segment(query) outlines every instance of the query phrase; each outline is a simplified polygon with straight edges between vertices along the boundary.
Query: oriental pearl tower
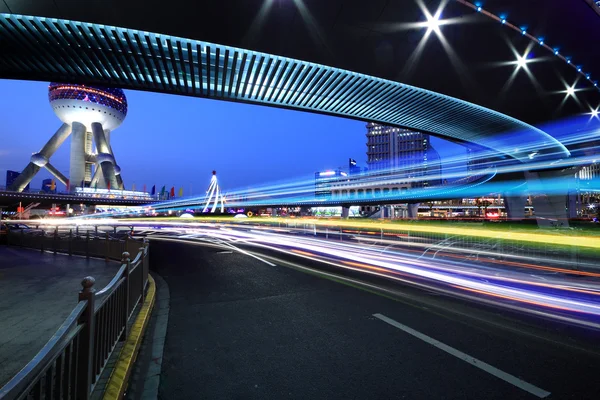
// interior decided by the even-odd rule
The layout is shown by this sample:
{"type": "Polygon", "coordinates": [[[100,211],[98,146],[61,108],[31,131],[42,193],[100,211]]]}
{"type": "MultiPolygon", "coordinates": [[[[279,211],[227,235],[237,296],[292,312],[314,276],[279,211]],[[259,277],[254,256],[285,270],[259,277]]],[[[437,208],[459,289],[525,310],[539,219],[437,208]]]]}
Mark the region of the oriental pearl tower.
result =
{"type": "Polygon", "coordinates": [[[68,186],[71,193],[78,187],[91,187],[123,189],[123,182],[110,143],[110,133],[121,125],[127,113],[127,100],[122,89],[63,83],[50,83],[48,96],[51,107],[63,124],[43,147],[39,152],[33,154],[28,164],[9,189],[21,192],[26,187],[41,168],[45,168],[59,181],[68,186]],[[50,163],[50,158],[69,136],[71,136],[69,177],[67,178],[50,163]]]}

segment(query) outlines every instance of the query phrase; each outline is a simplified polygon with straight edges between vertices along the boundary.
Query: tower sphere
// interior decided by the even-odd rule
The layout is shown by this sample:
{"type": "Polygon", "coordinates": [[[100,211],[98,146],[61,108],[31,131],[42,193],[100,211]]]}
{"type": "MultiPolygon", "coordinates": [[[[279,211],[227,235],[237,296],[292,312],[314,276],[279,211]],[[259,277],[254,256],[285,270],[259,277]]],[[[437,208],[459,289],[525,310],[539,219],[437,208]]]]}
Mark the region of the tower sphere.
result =
{"type": "Polygon", "coordinates": [[[78,122],[83,124],[91,131],[91,124],[95,122],[100,123],[105,130],[115,130],[123,121],[127,113],[127,99],[122,89],[75,84],[61,83],[50,83],[49,88],[49,101],[54,111],[61,121],[70,125],[74,122],[78,122]]]}

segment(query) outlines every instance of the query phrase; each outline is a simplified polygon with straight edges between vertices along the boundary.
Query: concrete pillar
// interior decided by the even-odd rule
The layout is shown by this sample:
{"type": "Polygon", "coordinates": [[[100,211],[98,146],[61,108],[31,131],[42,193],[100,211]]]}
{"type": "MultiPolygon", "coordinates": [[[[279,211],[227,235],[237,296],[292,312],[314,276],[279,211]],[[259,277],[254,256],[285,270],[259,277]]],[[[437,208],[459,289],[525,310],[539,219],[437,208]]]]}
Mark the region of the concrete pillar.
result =
{"type": "Polygon", "coordinates": [[[85,164],[86,153],[85,149],[86,133],[86,127],[82,124],[77,122],[73,122],[72,128],[70,158],[70,168],[69,173],[70,191],[75,192],[76,187],[80,187],[85,178],[85,170],[86,162],[85,164]]]}
{"type": "Polygon", "coordinates": [[[523,194],[512,193],[507,193],[502,195],[506,213],[509,220],[521,220],[525,218],[525,207],[527,199],[527,196],[523,194]]]}
{"type": "Polygon", "coordinates": [[[103,185],[97,185],[101,187],[108,187],[108,183],[110,182],[111,188],[118,189],[120,188],[116,179],[114,158],[110,151],[110,148],[107,142],[105,134],[101,124],[99,123],[92,123],[92,131],[98,152],[97,158],[99,166],[101,167],[103,179],[103,185]]]}
{"type": "Polygon", "coordinates": [[[115,177],[118,190],[119,189],[124,189],[123,179],[122,179],[121,175],[121,171],[120,167],[116,164],[116,160],[112,147],[110,137],[111,139],[111,131],[105,128],[104,132],[109,152],[113,157],[115,161],[115,177]]]}
{"type": "Polygon", "coordinates": [[[32,154],[30,162],[9,188],[9,190],[12,190],[20,192],[28,185],[36,174],[41,168],[46,166],[50,158],[71,133],[71,126],[67,124],[63,124],[37,154],[32,154]]]}
{"type": "Polygon", "coordinates": [[[67,183],[67,178],[61,172],[48,162],[45,167],[55,178],[63,184],[66,185],[67,183]]]}
{"type": "Polygon", "coordinates": [[[575,202],[570,199],[575,195],[570,191],[574,189],[575,179],[574,175],[578,171],[578,167],[569,167],[571,168],[553,170],[524,172],[531,194],[532,201],[536,219],[539,227],[556,227],[565,228],[569,227],[569,218],[576,214],[575,202]]]}
{"type": "Polygon", "coordinates": [[[348,219],[349,217],[349,212],[350,206],[342,206],[341,214],[341,218],[344,219],[348,219]]]}
{"type": "Polygon", "coordinates": [[[420,205],[420,203],[408,203],[407,206],[407,210],[408,218],[411,219],[418,219],[418,209],[420,205]]]}
{"type": "Polygon", "coordinates": [[[380,207],[381,212],[380,214],[380,218],[384,218],[384,219],[388,218],[392,218],[392,206],[384,205],[380,207]]]}

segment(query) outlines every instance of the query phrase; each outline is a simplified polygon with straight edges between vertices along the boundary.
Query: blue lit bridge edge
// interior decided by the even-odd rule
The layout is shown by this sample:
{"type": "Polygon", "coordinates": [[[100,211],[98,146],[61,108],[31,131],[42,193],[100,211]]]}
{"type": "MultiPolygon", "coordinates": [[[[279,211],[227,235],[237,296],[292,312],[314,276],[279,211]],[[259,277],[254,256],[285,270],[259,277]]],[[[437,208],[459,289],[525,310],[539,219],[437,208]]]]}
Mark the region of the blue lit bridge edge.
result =
{"type": "Polygon", "coordinates": [[[535,157],[567,158],[571,153],[560,142],[539,129],[509,116],[462,100],[397,82],[304,61],[200,41],[117,27],[59,19],[0,13],[0,77],[31,77],[52,81],[70,81],[258,104],[321,113],[408,128],[463,142],[471,142],[494,150],[526,163],[535,157]]]}

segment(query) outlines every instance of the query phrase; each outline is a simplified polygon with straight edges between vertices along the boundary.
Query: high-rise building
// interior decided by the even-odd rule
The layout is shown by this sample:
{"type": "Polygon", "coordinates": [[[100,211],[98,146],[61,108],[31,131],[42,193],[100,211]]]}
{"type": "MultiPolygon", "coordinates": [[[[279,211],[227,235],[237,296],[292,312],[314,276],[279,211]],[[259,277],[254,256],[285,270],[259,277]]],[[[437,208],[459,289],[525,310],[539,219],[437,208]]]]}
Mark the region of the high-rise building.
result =
{"type": "MultiPolygon", "coordinates": [[[[17,171],[7,170],[6,177],[6,186],[7,188],[11,187],[20,174],[21,173],[17,171]]],[[[30,189],[30,187],[29,182],[22,190],[28,192],[30,189]]]]}
{"type": "Polygon", "coordinates": [[[53,185],[53,179],[49,178],[50,179],[44,179],[42,182],[42,191],[46,193],[56,193],[56,186],[55,182],[53,185]]]}
{"type": "Polygon", "coordinates": [[[435,186],[441,184],[441,164],[439,155],[430,142],[430,135],[403,128],[382,125],[374,123],[367,123],[367,162],[369,171],[380,171],[384,174],[397,174],[404,175],[407,181],[411,182],[411,187],[418,187],[435,186]],[[431,175],[431,179],[423,180],[417,178],[431,175]]]}

